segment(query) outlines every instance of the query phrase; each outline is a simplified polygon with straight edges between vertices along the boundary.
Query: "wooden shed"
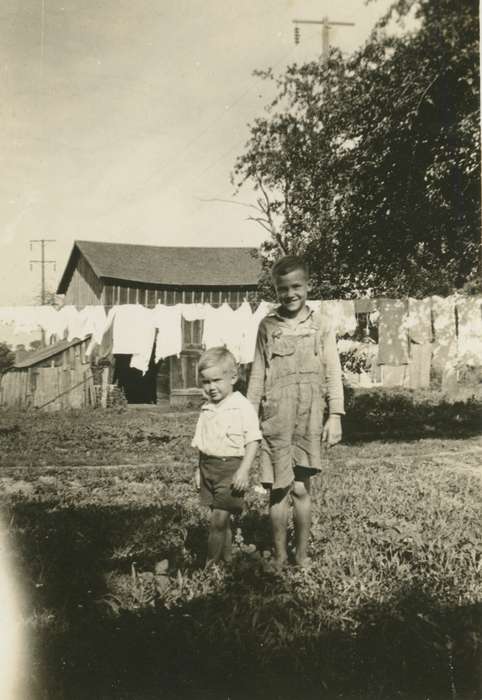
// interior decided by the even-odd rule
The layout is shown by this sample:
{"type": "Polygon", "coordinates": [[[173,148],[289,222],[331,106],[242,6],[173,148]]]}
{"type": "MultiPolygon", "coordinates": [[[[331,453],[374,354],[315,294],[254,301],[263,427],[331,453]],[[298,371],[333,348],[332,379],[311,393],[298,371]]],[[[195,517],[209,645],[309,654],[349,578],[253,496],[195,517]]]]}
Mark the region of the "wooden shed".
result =
{"type": "MultiPolygon", "coordinates": [[[[261,272],[261,262],[255,249],[244,247],[173,247],[110,243],[76,240],[56,292],[64,295],[64,303],[81,308],[87,305],[103,304],[107,312],[113,305],[128,304],[140,304],[152,308],[158,303],[167,304],[206,302],[216,307],[226,301],[235,309],[246,299],[256,301],[257,287],[261,272]]],[[[172,404],[183,404],[199,395],[197,380],[197,362],[201,351],[202,321],[183,322],[183,349],[180,358],[172,358],[151,369],[146,379],[134,370],[129,371],[127,357],[116,357],[114,377],[125,389],[129,402],[153,402],[158,397],[169,397],[172,404]]]]}
{"type": "Polygon", "coordinates": [[[95,404],[95,398],[93,374],[89,361],[84,357],[89,338],[83,340],[61,341],[28,354],[2,376],[0,384],[0,405],[12,407],[31,407],[55,410],[84,407],[95,404]]]}

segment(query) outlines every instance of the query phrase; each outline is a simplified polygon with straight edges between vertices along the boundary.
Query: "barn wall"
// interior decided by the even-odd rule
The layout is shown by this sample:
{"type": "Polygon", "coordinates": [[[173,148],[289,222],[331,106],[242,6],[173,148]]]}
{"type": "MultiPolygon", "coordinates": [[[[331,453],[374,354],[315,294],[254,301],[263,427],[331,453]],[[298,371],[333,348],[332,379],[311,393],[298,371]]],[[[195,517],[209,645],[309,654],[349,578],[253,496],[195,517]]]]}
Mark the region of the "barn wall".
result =
{"type": "Polygon", "coordinates": [[[79,255],[74,271],[65,295],[64,302],[65,305],[72,305],[82,307],[88,305],[96,305],[101,303],[103,285],[101,280],[96,276],[89,264],[83,256],[79,255]]]}
{"type": "Polygon", "coordinates": [[[48,411],[65,410],[95,405],[96,401],[94,387],[94,381],[91,366],[85,355],[86,341],[70,347],[56,355],[28,368],[10,370],[1,377],[0,386],[0,405],[11,407],[32,407],[41,408],[48,411]]]}
{"type": "Polygon", "coordinates": [[[256,291],[252,289],[234,288],[204,289],[197,288],[189,289],[168,289],[151,285],[139,285],[123,283],[119,281],[110,281],[104,285],[102,301],[106,307],[122,304],[141,304],[147,307],[153,307],[159,303],[169,305],[174,305],[180,303],[208,303],[214,306],[219,306],[225,301],[235,308],[240,306],[245,298],[251,301],[256,301],[257,297],[256,291]]]}

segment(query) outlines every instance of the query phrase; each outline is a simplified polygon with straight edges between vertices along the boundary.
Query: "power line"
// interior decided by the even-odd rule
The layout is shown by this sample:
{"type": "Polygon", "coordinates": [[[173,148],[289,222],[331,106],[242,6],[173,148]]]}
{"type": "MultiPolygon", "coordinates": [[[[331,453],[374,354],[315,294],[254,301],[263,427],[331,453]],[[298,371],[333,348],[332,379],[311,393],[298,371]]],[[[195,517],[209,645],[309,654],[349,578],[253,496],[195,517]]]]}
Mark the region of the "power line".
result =
{"type": "MultiPolygon", "coordinates": [[[[256,88],[256,83],[251,81],[246,81],[245,85],[249,85],[245,90],[213,118],[206,127],[199,132],[190,140],[187,143],[177,159],[178,162],[182,160],[187,153],[191,150],[192,146],[196,143],[217,124],[224,118],[228,111],[234,106],[241,102],[244,97],[256,88]]],[[[130,192],[122,202],[122,206],[126,206],[132,202],[136,194],[143,190],[143,188],[159,174],[164,174],[172,165],[172,161],[165,161],[153,170],[143,182],[135,190],[130,192]]],[[[200,175],[208,171],[237,147],[237,143],[229,149],[230,150],[225,152],[202,171],[200,175]]],[[[293,53],[294,49],[293,47],[288,51],[272,66],[273,71],[283,62],[293,53]]],[[[173,184],[172,172],[169,175],[169,185],[173,184]]],[[[109,211],[119,206],[117,204],[111,207],[109,211]]],[[[182,177],[186,173],[180,173],[182,177]]]]}

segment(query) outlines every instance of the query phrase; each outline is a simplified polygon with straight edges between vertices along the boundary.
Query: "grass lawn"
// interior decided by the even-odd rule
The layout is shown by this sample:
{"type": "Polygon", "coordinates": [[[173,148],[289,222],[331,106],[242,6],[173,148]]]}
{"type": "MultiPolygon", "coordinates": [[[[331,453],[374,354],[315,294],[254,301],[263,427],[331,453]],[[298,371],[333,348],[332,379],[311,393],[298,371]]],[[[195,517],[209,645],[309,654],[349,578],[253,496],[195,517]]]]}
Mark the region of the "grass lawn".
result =
{"type": "Polygon", "coordinates": [[[231,568],[202,569],[206,540],[206,514],[198,505],[191,475],[197,458],[189,446],[194,414],[157,415],[155,410],[144,412],[82,412],[68,416],[4,414],[0,418],[0,487],[4,529],[22,597],[22,618],[31,656],[26,675],[29,699],[129,699],[246,700],[307,698],[456,700],[481,698],[481,508],[482,438],[472,426],[444,439],[428,425],[415,436],[396,435],[397,439],[348,435],[349,441],[328,453],[323,477],[315,479],[311,567],[304,571],[291,567],[280,575],[271,568],[266,497],[252,486],[244,514],[234,521],[236,558],[231,568]]]}

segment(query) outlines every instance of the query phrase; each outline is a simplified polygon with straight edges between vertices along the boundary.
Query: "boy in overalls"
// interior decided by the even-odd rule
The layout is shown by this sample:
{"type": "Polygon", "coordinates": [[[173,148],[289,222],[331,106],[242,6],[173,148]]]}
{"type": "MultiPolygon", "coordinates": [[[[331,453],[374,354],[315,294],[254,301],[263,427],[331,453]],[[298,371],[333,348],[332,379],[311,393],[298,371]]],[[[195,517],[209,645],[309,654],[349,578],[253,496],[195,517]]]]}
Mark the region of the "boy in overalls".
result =
{"type": "Polygon", "coordinates": [[[340,364],[334,332],[323,327],[320,316],[306,305],[308,290],[308,270],[302,258],[295,256],[286,256],[274,264],[272,278],[280,305],[260,322],[257,338],[255,357],[252,367],[247,396],[260,415],[263,438],[260,458],[262,483],[270,492],[270,509],[276,562],[281,568],[287,560],[287,527],[290,499],[293,503],[296,549],[295,558],[298,565],[303,566],[308,563],[308,546],[311,523],[310,477],[321,470],[321,457],[322,441],[331,447],[341,440],[341,416],[344,412],[343,390],[340,364]],[[326,400],[329,416],[324,426],[323,421],[326,400]]]}

